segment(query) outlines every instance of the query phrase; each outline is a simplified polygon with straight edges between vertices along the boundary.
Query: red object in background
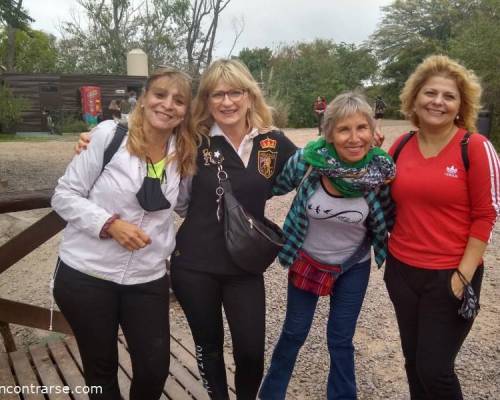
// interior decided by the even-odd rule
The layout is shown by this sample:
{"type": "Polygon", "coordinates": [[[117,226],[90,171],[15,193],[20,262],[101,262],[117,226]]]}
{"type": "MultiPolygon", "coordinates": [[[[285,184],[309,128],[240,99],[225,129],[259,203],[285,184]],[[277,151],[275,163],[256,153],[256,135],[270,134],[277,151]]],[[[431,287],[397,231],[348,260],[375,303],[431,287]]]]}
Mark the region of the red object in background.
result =
{"type": "Polygon", "coordinates": [[[98,115],[102,114],[101,91],[100,87],[94,86],[84,86],[80,88],[81,96],[82,112],[84,120],[91,126],[97,124],[97,119],[98,115]]]}

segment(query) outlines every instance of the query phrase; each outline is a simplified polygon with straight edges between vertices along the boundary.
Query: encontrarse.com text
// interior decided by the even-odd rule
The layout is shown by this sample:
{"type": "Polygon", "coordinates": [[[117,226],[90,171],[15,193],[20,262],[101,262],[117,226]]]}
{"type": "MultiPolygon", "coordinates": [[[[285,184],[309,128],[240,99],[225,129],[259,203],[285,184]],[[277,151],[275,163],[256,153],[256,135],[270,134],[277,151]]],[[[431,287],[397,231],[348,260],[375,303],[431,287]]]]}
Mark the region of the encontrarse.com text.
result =
{"type": "Polygon", "coordinates": [[[0,385],[0,396],[4,394],[49,394],[47,395],[56,394],[102,394],[102,386],[75,386],[73,389],[68,386],[55,385],[41,386],[32,384],[30,385],[10,385],[4,386],[0,385]]]}

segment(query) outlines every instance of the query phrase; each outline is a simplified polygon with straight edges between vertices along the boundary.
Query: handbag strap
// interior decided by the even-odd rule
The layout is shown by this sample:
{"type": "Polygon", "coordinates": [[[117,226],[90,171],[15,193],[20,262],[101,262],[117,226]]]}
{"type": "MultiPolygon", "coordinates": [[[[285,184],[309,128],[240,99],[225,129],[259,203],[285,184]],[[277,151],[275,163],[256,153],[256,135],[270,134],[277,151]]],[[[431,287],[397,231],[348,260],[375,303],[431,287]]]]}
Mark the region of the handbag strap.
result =
{"type": "Polygon", "coordinates": [[[470,283],[460,270],[458,268],[454,271],[458,273],[457,274],[459,278],[464,286],[470,285],[470,283]]]}
{"type": "Polygon", "coordinates": [[[297,193],[298,191],[304,182],[309,176],[311,173],[313,169],[313,167],[314,166],[310,165],[309,166],[301,180],[298,186],[297,187],[297,193]]]}

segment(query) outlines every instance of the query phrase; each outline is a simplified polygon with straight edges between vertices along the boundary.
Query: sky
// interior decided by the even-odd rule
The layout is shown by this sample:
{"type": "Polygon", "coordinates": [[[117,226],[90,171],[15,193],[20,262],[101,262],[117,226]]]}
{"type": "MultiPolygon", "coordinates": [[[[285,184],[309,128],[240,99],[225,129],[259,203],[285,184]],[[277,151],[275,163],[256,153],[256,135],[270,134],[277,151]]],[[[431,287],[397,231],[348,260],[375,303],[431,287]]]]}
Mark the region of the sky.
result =
{"type": "MultiPolygon", "coordinates": [[[[360,43],[366,39],[374,32],[381,16],[380,6],[391,4],[394,0],[232,0],[223,12],[221,18],[216,40],[215,57],[228,57],[233,44],[235,35],[234,24],[244,22],[244,29],[231,54],[236,56],[242,48],[268,47],[273,49],[282,44],[290,44],[303,41],[311,41],[317,38],[334,40],[336,42],[360,43]]],[[[23,5],[36,21],[32,24],[33,28],[45,31],[59,36],[57,27],[61,21],[68,20],[72,10],[78,13],[79,8],[75,0],[24,0],[23,5]]]]}

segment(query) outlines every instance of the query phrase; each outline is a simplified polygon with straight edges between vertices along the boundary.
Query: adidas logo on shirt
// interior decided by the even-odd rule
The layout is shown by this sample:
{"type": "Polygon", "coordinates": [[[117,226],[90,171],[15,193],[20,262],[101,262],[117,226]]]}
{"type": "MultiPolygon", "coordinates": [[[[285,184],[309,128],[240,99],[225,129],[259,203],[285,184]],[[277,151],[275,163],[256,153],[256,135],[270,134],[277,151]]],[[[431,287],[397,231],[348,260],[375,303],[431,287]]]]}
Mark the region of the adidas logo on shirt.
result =
{"type": "Polygon", "coordinates": [[[458,169],[453,165],[446,167],[446,170],[444,174],[449,177],[456,178],[458,178],[458,169]]]}

